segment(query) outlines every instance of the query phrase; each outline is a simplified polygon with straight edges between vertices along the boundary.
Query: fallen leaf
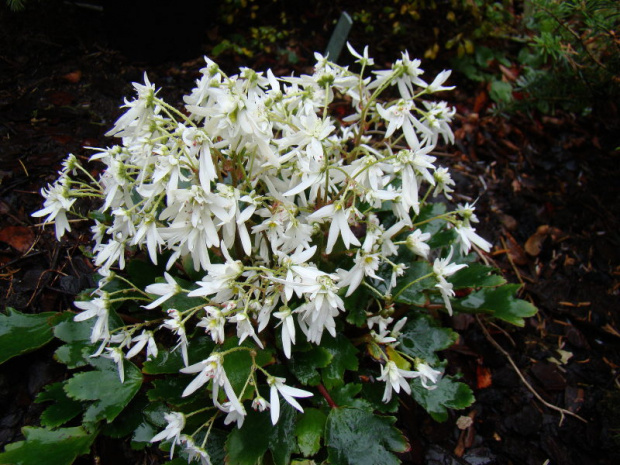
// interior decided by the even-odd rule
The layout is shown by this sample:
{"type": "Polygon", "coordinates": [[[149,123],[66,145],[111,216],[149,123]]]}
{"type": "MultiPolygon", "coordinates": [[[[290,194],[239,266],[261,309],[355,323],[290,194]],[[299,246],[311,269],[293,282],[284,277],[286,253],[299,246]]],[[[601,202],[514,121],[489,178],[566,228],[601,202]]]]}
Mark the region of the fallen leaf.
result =
{"type": "Polygon", "coordinates": [[[487,367],[480,365],[476,366],[477,384],[477,388],[482,389],[490,387],[492,384],[492,378],[491,371],[487,367]]]}
{"type": "Polygon", "coordinates": [[[529,237],[525,244],[525,251],[531,256],[535,257],[539,255],[542,250],[544,241],[548,237],[550,229],[548,225],[541,225],[533,235],[529,237]]]}
{"type": "Polygon", "coordinates": [[[506,239],[507,251],[510,257],[514,264],[519,265],[523,265],[528,264],[529,260],[522,247],[511,234],[504,230],[504,235],[506,239]]]}
{"type": "Polygon", "coordinates": [[[35,234],[31,229],[21,226],[9,226],[0,230],[0,241],[6,243],[15,249],[22,253],[26,253],[32,246],[35,240],[35,234]]]}
{"type": "Polygon", "coordinates": [[[82,72],[79,70],[77,70],[66,74],[62,76],[62,79],[74,84],[80,82],[80,81],[82,77],[82,72]]]}

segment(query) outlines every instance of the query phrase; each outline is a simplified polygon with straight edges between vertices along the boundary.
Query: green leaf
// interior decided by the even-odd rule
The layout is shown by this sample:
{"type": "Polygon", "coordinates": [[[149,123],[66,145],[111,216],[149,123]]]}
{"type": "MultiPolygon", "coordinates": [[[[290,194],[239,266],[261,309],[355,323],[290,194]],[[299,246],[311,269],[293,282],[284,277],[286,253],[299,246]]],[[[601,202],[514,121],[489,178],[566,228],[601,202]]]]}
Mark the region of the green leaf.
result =
{"type": "MultiPolygon", "coordinates": [[[[236,392],[240,392],[243,388],[250,374],[253,362],[250,351],[246,350],[239,350],[225,355],[223,366],[230,382],[236,392]]],[[[264,350],[258,349],[252,341],[246,340],[240,345],[251,349],[255,356],[255,361],[259,366],[263,366],[272,362],[273,358],[272,352],[267,349],[264,350]]],[[[221,347],[222,351],[234,348],[239,347],[238,337],[229,337],[221,347]]]]}
{"type": "Polygon", "coordinates": [[[41,403],[50,401],[55,402],[44,410],[40,417],[41,425],[48,427],[55,428],[74,418],[84,411],[82,403],[69,398],[64,390],[64,382],[58,382],[46,386],[43,391],[39,393],[35,400],[35,403],[41,403]]]}
{"type": "Polygon", "coordinates": [[[65,390],[70,397],[77,400],[94,401],[88,408],[84,415],[84,422],[94,422],[105,419],[110,424],[123,410],[139,390],[142,384],[142,375],[139,369],[132,363],[125,359],[124,363],[125,381],[121,383],[116,365],[112,360],[100,358],[90,362],[98,369],[91,371],[79,373],[75,375],[65,383],[65,390]]]}
{"type": "Polygon", "coordinates": [[[399,430],[392,426],[397,418],[379,416],[367,411],[348,408],[337,408],[331,410],[327,420],[326,431],[326,441],[330,465],[397,465],[401,462],[392,452],[403,452],[409,449],[409,445],[406,439],[399,430]]]}
{"type": "Polygon", "coordinates": [[[324,413],[317,409],[312,408],[308,408],[300,415],[295,427],[295,431],[299,448],[301,452],[305,457],[309,457],[317,453],[320,449],[321,438],[322,438],[327,417],[324,413]]]}
{"type": "Polygon", "coordinates": [[[499,81],[492,81],[490,85],[489,94],[490,98],[496,102],[508,102],[512,101],[513,96],[512,95],[513,90],[512,86],[509,82],[499,81]]]}
{"type": "Polygon", "coordinates": [[[503,277],[493,273],[497,270],[496,269],[477,263],[473,263],[468,266],[456,272],[449,280],[453,285],[454,289],[486,287],[494,287],[502,285],[506,283],[506,281],[503,277]]]}
{"type": "Polygon", "coordinates": [[[438,203],[430,203],[421,208],[420,213],[415,219],[415,224],[424,223],[420,225],[420,229],[424,232],[430,233],[432,237],[442,228],[445,223],[445,220],[441,219],[430,220],[446,213],[446,207],[444,203],[438,203]]]}
{"type": "Polygon", "coordinates": [[[427,243],[431,249],[436,249],[444,247],[447,247],[453,243],[456,237],[456,231],[453,228],[449,229],[445,229],[441,230],[431,236],[427,243]]]}
{"type": "Polygon", "coordinates": [[[524,318],[530,317],[536,314],[537,310],[535,306],[524,300],[515,298],[516,293],[521,286],[518,284],[507,284],[500,287],[491,289],[485,288],[473,293],[462,299],[453,300],[453,308],[466,312],[484,312],[489,313],[495,317],[517,326],[525,326],[524,318]]]}
{"type": "Polygon", "coordinates": [[[383,402],[383,398],[385,387],[384,383],[364,383],[362,386],[362,397],[368,402],[372,409],[384,413],[394,413],[398,411],[399,405],[399,400],[397,396],[393,396],[388,403],[383,402]]]}
{"type": "Polygon", "coordinates": [[[432,366],[436,365],[440,361],[435,352],[446,349],[456,342],[458,334],[448,328],[441,328],[429,315],[419,315],[417,316],[409,316],[407,322],[401,331],[399,338],[400,344],[397,348],[404,353],[412,357],[422,359],[432,366]]]}
{"type": "MultiPolygon", "coordinates": [[[[161,374],[174,374],[178,373],[180,369],[184,367],[181,350],[179,348],[175,350],[159,350],[156,358],[146,361],[143,365],[143,373],[154,375],[161,374]]],[[[209,357],[215,347],[215,343],[207,335],[201,335],[192,338],[188,344],[188,352],[189,364],[197,363],[209,357]]]]}
{"type": "Polygon", "coordinates": [[[340,407],[347,407],[356,408],[369,411],[373,411],[372,405],[365,399],[358,397],[362,389],[362,385],[359,383],[348,383],[328,391],[334,403],[340,407]]]}
{"type": "Polygon", "coordinates": [[[59,362],[65,364],[68,368],[73,369],[88,365],[90,355],[95,351],[94,346],[88,343],[80,342],[76,342],[74,343],[69,343],[59,347],[54,354],[55,359],[59,362]]]}
{"type": "Polygon", "coordinates": [[[143,411],[149,404],[147,397],[142,392],[136,396],[122,412],[115,418],[113,422],[104,425],[101,432],[107,436],[115,438],[122,438],[130,435],[139,427],[144,420],[144,416],[143,411]]]}
{"type": "Polygon", "coordinates": [[[5,452],[0,453],[0,463],[15,465],[51,465],[71,465],[78,456],[89,453],[90,446],[96,435],[87,432],[80,427],[51,430],[42,428],[24,427],[23,432],[26,439],[6,446],[5,452]]]}
{"type": "Polygon", "coordinates": [[[423,305],[426,301],[426,297],[422,290],[435,288],[436,280],[431,276],[421,279],[422,277],[431,273],[432,269],[431,265],[427,262],[423,261],[417,261],[409,264],[403,276],[399,278],[396,286],[393,291],[394,299],[396,302],[419,306],[423,305]]]}
{"type": "Polygon", "coordinates": [[[329,337],[325,337],[322,341],[321,347],[327,350],[331,356],[331,361],[326,367],[321,370],[324,384],[327,389],[344,384],[344,374],[346,370],[358,371],[358,360],[356,355],[358,351],[348,338],[342,334],[338,334],[336,338],[329,337]]]}
{"type": "Polygon", "coordinates": [[[7,316],[0,313],[0,364],[16,356],[33,351],[46,344],[53,339],[53,332],[52,327],[60,320],[70,317],[67,313],[61,313],[47,312],[36,314],[23,314],[9,307],[7,316]]]}
{"type": "Polygon", "coordinates": [[[265,412],[257,412],[250,409],[241,429],[235,429],[229,434],[226,444],[226,448],[228,452],[228,464],[233,465],[254,465],[270,449],[275,465],[287,465],[290,461],[290,457],[296,446],[295,433],[295,425],[296,411],[287,403],[283,401],[280,405],[280,416],[277,425],[272,425],[269,414],[265,412]]]}
{"type": "Polygon", "coordinates": [[[475,400],[471,389],[464,383],[454,381],[451,377],[444,376],[438,382],[435,389],[429,390],[423,387],[419,378],[410,381],[410,385],[412,389],[412,395],[416,402],[422,406],[436,421],[442,422],[448,419],[448,408],[457,409],[462,409],[471,405],[475,400]]]}
{"type": "Polygon", "coordinates": [[[364,326],[367,321],[366,310],[368,306],[368,302],[371,301],[370,293],[366,287],[363,286],[358,288],[349,296],[343,298],[346,310],[346,321],[350,324],[360,327],[364,326]]]}
{"type": "Polygon", "coordinates": [[[332,361],[333,357],[327,349],[319,346],[312,346],[308,351],[296,351],[291,354],[291,358],[288,364],[288,367],[293,375],[304,385],[310,385],[314,386],[319,384],[321,378],[318,369],[327,367],[332,361]]]}
{"type": "Polygon", "coordinates": [[[83,342],[90,342],[91,329],[95,322],[94,319],[87,320],[82,322],[77,322],[72,319],[64,321],[54,327],[54,336],[66,343],[83,342]]]}
{"type": "Polygon", "coordinates": [[[152,381],[153,388],[147,391],[147,395],[150,401],[157,401],[172,402],[176,405],[181,405],[186,404],[195,400],[195,396],[199,391],[187,397],[180,397],[189,383],[191,379],[176,377],[166,377],[168,378],[159,379],[152,381]]]}
{"type": "MultiPolygon", "coordinates": [[[[291,454],[296,450],[297,444],[295,433],[295,427],[297,416],[297,411],[286,402],[282,400],[281,405],[279,419],[272,431],[269,438],[269,446],[275,465],[289,465],[291,454]]],[[[265,412],[261,413],[266,417],[271,417],[265,412]]]]}
{"type": "Polygon", "coordinates": [[[150,262],[135,259],[129,261],[127,265],[126,270],[129,276],[129,280],[138,288],[143,289],[148,285],[156,282],[156,278],[161,277],[165,268],[163,265],[155,265],[150,262]]]}

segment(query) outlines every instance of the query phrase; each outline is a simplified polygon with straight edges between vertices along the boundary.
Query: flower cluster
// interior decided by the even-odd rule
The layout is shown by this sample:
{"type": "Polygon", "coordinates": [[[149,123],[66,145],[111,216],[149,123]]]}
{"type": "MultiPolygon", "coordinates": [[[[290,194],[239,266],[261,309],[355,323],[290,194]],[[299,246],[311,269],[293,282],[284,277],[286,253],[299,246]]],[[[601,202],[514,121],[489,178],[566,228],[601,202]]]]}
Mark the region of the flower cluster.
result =
{"type": "MultiPolygon", "coordinates": [[[[444,85],[451,73],[443,71],[430,83],[424,80],[420,62],[403,53],[390,69],[367,72],[374,60],[349,48],[362,71],[357,74],[318,55],[313,74],[277,78],[269,69],[264,73],[245,68],[229,77],[210,59],[181,111],[163,101],[145,75],[145,84],[134,84],[137,95],[108,134],[122,139],[119,145],[100,150],[92,157],[106,166],[97,180],[71,155],[55,184],[43,190],[45,207],[34,215],[55,223],[58,237],[72,229],[66,217],[78,197],[94,197],[102,201],[92,228],[94,261],[102,278],[92,300],[75,304],[83,311],[75,317],[76,322],[95,318],[90,342],[100,345],[97,353],[114,359],[122,376],[124,360],[143,354],[148,361],[158,357],[158,345],[172,337],[185,366],[180,373],[192,376],[181,396],[190,396],[206,387],[215,411],[241,428],[247,415],[244,400],[256,410],[270,410],[272,424],[279,422],[281,399],[303,413],[299,400],[314,394],[290,385],[293,381],[255,360],[256,350],[272,350],[272,360],[285,366],[299,345],[321,345],[325,338],[335,338],[348,317],[347,298],[364,289],[371,297],[364,311],[367,342],[375,347],[376,381],[385,383],[384,402],[390,402],[393,392],[412,392],[408,379],[420,379],[424,388],[433,389],[443,372],[398,351],[399,335],[408,317],[394,309],[399,295],[411,285],[424,279],[433,281],[427,294],[452,313],[453,286],[447,279],[466,265],[451,262],[455,249],[464,256],[475,246],[488,252],[491,245],[475,232],[474,206],[468,204],[422,218],[433,198],[442,195],[451,200],[454,183],[447,169],[438,165],[433,152],[440,139],[450,143],[455,139],[449,125],[456,111],[445,103],[425,100],[432,93],[452,88],[444,85]],[[131,298],[142,302],[145,314],[158,313],[142,322],[115,327],[110,321],[115,303],[123,302],[125,290],[110,290],[109,282],[121,279],[135,288],[131,298]],[[167,269],[159,280],[141,289],[120,277],[129,257],[142,256],[167,269]],[[228,356],[244,350],[253,358],[246,382],[236,387],[224,367],[228,356]],[[190,365],[192,337],[209,338],[216,347],[208,357],[190,365]],[[454,238],[448,246],[431,245],[431,236],[440,227],[454,238]],[[416,262],[428,263],[428,273],[406,282],[407,270],[416,262]],[[78,171],[89,178],[86,182],[76,179],[78,171]],[[189,300],[195,304],[183,307],[178,302],[189,300]],[[431,231],[425,227],[432,223],[441,225],[431,231]]],[[[184,447],[188,456],[210,464],[207,452],[187,430],[185,414],[176,411],[165,416],[169,425],[152,440],[169,440],[184,447]]],[[[210,430],[217,414],[207,421],[210,430]]]]}

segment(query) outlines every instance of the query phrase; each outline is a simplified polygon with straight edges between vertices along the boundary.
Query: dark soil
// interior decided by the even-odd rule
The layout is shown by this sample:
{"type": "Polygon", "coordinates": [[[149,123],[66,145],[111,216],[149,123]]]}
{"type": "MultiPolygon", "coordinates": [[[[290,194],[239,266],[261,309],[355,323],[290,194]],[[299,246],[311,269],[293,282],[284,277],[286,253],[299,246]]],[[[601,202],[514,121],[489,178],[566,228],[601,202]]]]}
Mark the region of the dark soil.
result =
{"type": "MultiPolygon", "coordinates": [[[[471,464],[620,464],[620,299],[620,205],[618,201],[620,170],[617,108],[610,104],[606,117],[577,118],[573,115],[492,117],[482,88],[449,96],[458,107],[457,146],[445,148],[443,163],[451,165],[462,194],[458,201],[476,201],[481,233],[495,244],[488,261],[502,270],[512,282],[524,282],[521,297],[532,301],[540,310],[522,329],[486,324],[490,339],[475,319],[458,315],[452,321],[462,338],[445,355],[474,390],[477,401],[469,411],[453,412],[449,421],[439,425],[415,405],[399,420],[411,443],[411,452],[401,457],[405,463],[442,465],[471,464]],[[586,422],[550,409],[538,400],[490,338],[503,347],[535,392],[547,402],[580,415],[586,422]],[[455,422],[462,414],[474,420],[470,427],[460,431],[455,422]]],[[[153,63],[154,53],[141,51],[140,42],[148,43],[148,38],[109,37],[110,24],[101,13],[55,2],[16,15],[0,8],[0,308],[12,307],[27,313],[67,310],[77,293],[91,285],[92,266],[80,249],[88,243],[87,228],[79,225],[58,244],[51,228],[41,229],[29,214],[41,207],[40,188],[54,180],[61,160],[70,152],[85,160],[90,155],[85,146],[105,146],[113,143],[103,135],[119,115],[123,97],[132,95],[131,81],[141,81],[145,70],[167,100],[175,103],[192,88],[204,54],[217,42],[217,30],[206,31],[198,40],[203,50],[184,49],[182,60],[153,63]],[[122,46],[129,41],[132,45],[119,52],[111,46],[122,46]]],[[[42,406],[32,401],[43,385],[67,376],[62,366],[53,362],[50,346],[10,361],[0,367],[0,446],[21,439],[20,427],[36,424],[42,406]]],[[[265,54],[243,61],[232,55],[217,61],[232,72],[240,65],[300,73],[312,59],[312,49],[324,50],[326,38],[319,31],[289,43],[297,64],[286,61],[290,54],[265,54]]],[[[84,463],[116,464],[164,463],[159,451],[134,452],[121,442],[101,439],[84,463]]],[[[458,86],[463,78],[456,76],[451,81],[458,86]]]]}

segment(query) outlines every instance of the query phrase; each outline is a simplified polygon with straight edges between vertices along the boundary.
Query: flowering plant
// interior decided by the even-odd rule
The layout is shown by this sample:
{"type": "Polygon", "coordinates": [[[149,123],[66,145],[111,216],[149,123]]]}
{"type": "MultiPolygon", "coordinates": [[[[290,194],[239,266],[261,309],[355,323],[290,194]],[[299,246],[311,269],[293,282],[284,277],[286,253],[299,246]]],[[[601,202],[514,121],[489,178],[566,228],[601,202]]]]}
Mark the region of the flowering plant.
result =
{"type": "Polygon", "coordinates": [[[229,77],[209,58],[182,112],[162,100],[152,83],[133,84],[138,94],[108,134],[121,138],[121,145],[98,150],[92,158],[106,165],[97,179],[72,154],[66,159],[58,180],[44,191],[45,207],[33,215],[54,222],[58,238],[72,228],[66,214],[79,214],[79,197],[96,198],[101,205],[92,213],[93,257],[99,273],[98,287],[74,305],[82,312],[58,318],[53,333],[64,342],[55,356],[71,368],[92,367],[46,389],[39,401],[55,401],[41,419],[48,433],[67,430],[82,442],[72,450],[76,456],[98,433],[130,437],[135,448],[157,441],[189,462],[254,464],[267,454],[274,463],[399,463],[394,453],[407,450],[408,442],[394,425],[401,389],[438,420],[447,420],[447,408],[465,408],[474,400],[470,388],[446,373],[446,364],[437,353],[455,343],[456,333],[440,326],[439,311],[481,312],[518,325],[536,309],[513,296],[516,290],[488,267],[474,262],[473,247],[488,253],[492,245],[476,233],[474,207],[471,203],[448,208],[455,182],[432,154],[440,138],[453,142],[450,123],[456,111],[445,103],[425,99],[436,92],[452,88],[444,85],[450,73],[444,70],[430,83],[422,79],[420,62],[403,53],[390,69],[366,72],[373,64],[366,47],[362,54],[349,47],[361,69],[359,75],[318,55],[314,74],[279,78],[245,68],[229,77]],[[56,429],[82,413],[83,427],[56,429]]]}

